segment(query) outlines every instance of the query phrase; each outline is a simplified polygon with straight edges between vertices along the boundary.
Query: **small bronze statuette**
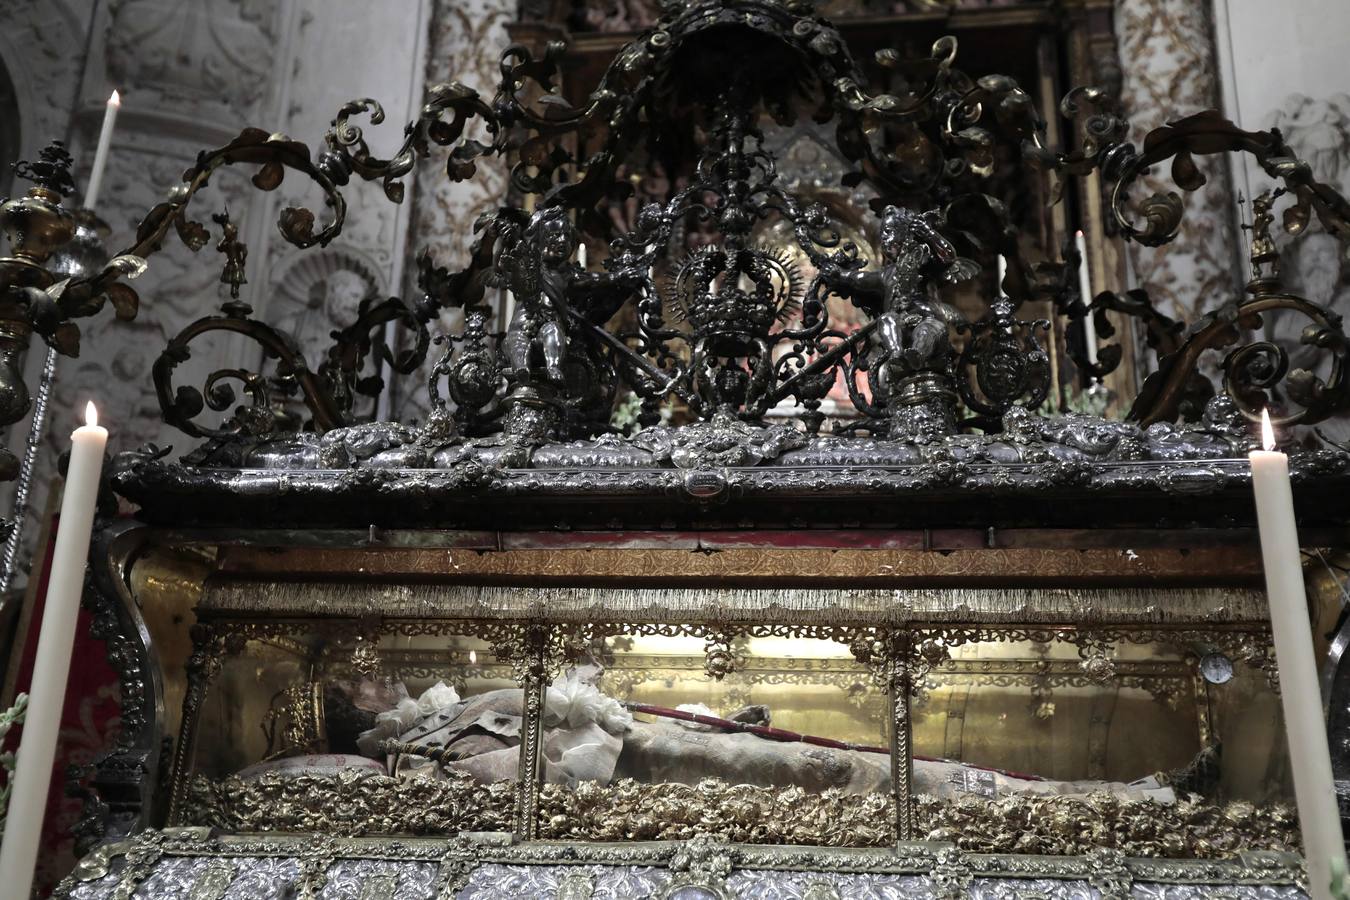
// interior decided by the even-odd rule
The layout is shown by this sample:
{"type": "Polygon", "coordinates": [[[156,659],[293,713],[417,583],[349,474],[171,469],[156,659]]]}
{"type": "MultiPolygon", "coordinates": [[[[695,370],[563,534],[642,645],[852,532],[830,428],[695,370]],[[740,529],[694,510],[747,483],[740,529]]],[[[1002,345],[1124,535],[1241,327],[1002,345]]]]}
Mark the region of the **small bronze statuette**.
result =
{"type": "Polygon", "coordinates": [[[241,286],[247,283],[245,275],[247,255],[247,246],[238,239],[238,228],[231,219],[226,208],[222,213],[213,214],[212,219],[222,227],[222,234],[215,248],[226,257],[226,261],[219,279],[222,284],[228,284],[231,300],[239,299],[241,286]]]}

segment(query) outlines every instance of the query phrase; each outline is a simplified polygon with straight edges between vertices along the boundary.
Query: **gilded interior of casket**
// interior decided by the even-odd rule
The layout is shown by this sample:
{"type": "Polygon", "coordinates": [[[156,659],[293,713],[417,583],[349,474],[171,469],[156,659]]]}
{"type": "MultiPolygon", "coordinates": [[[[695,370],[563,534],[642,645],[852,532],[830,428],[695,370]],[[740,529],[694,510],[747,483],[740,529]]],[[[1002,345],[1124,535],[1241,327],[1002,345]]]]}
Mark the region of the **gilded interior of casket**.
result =
{"type": "Polygon", "coordinates": [[[1253,586],[1250,568],[1229,550],[866,551],[797,547],[793,585],[776,576],[783,554],[770,548],[723,555],[669,549],[493,551],[223,547],[215,554],[181,543],[140,554],[130,581],[151,632],[174,632],[184,599],[195,600],[194,652],[174,650],[164,694],[186,702],[171,777],[169,823],[244,832],[443,836],[498,831],[551,840],[598,842],[687,839],[700,834],[738,843],[887,848],[899,839],[951,841],[967,851],[1072,855],[1106,844],[1135,857],[1235,859],[1246,851],[1298,849],[1282,740],[1267,724],[1278,714],[1263,592],[1253,586]],[[979,586],[981,565],[1026,572],[1022,588],[979,586]],[[659,564],[660,584],[621,588],[659,564]],[[537,774],[526,768],[529,735],[538,734],[537,774]],[[856,574],[853,586],[839,586],[832,575],[840,564],[856,574]],[[1068,587],[1087,567],[1097,576],[1094,587],[1068,587]],[[430,569],[455,573],[428,581],[430,569]]]}

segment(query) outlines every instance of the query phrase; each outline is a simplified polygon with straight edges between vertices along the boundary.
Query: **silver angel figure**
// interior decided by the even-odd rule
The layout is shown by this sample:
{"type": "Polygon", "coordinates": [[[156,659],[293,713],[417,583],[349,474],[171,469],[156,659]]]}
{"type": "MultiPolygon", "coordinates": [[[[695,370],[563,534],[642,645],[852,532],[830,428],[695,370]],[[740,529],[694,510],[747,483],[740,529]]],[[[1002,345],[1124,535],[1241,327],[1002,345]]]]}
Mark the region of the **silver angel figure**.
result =
{"type": "Polygon", "coordinates": [[[821,276],[834,292],[850,300],[876,320],[875,342],[881,356],[879,363],[899,362],[907,372],[939,365],[950,347],[946,330],[956,311],[929,293],[927,286],[932,271],[949,268],[958,260],[954,248],[935,228],[938,212],[915,213],[899,207],[889,206],[883,211],[880,235],[883,265],[880,269],[858,271],[824,270],[821,276]]]}
{"type": "Polygon", "coordinates": [[[578,235],[564,208],[550,207],[534,213],[521,241],[508,253],[510,260],[507,283],[517,299],[502,347],[512,376],[517,382],[532,381],[536,349],[542,358],[546,380],[560,387],[564,382],[564,364],[569,350],[569,330],[588,325],[603,325],[645,278],[645,271],[624,269],[609,273],[585,271],[571,261],[579,243],[578,235]]]}

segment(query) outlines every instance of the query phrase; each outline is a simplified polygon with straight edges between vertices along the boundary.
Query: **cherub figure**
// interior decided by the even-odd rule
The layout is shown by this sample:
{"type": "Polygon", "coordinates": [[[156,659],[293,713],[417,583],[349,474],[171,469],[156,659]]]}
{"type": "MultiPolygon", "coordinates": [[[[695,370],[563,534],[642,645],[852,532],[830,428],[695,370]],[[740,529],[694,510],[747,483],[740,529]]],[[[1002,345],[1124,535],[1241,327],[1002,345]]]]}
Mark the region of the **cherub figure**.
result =
{"type": "Polygon", "coordinates": [[[883,365],[897,363],[910,372],[934,366],[949,348],[948,325],[956,312],[928,292],[926,279],[936,272],[951,269],[958,259],[953,246],[936,230],[937,211],[918,214],[893,205],[883,210],[880,237],[884,266],[875,270],[851,271],[829,268],[820,273],[827,286],[871,315],[877,322],[873,338],[883,365]]]}
{"type": "Polygon", "coordinates": [[[1273,208],[1275,200],[1283,191],[1266,191],[1252,199],[1253,221],[1249,228],[1251,233],[1250,256],[1252,275],[1253,279],[1272,278],[1278,275],[1280,255],[1272,237],[1271,228],[1274,222],[1273,208]]]}
{"type": "Polygon", "coordinates": [[[247,253],[247,246],[238,239],[238,227],[231,219],[227,208],[221,213],[212,215],[212,219],[222,227],[222,235],[215,248],[227,258],[220,277],[220,282],[229,286],[231,298],[238,300],[241,286],[247,283],[245,276],[247,253]]]}
{"type": "Polygon", "coordinates": [[[564,381],[563,365],[569,348],[568,325],[589,322],[600,326],[612,316],[644,277],[646,272],[628,269],[611,273],[586,272],[571,261],[578,245],[578,235],[564,208],[552,207],[535,212],[520,241],[504,253],[506,281],[517,301],[502,346],[512,375],[519,380],[529,378],[536,348],[542,357],[546,379],[560,386],[564,381]]]}

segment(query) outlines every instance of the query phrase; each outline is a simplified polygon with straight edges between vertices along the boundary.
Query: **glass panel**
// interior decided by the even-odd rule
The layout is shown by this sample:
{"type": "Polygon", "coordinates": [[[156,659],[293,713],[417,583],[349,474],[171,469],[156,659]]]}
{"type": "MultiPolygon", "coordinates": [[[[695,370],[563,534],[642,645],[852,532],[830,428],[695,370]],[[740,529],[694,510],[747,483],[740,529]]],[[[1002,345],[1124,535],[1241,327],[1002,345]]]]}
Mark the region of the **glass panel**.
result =
{"type": "Polygon", "coordinates": [[[541,800],[541,837],[557,839],[643,840],[684,838],[706,832],[732,841],[843,846],[882,846],[894,841],[885,696],[843,645],[818,639],[754,638],[736,640],[707,657],[702,637],[626,634],[611,637],[593,649],[593,661],[554,681],[547,713],[545,784],[541,800]],[[708,660],[732,670],[719,680],[707,674],[708,660]],[[569,766],[572,752],[587,755],[585,772],[569,766]]]}
{"type": "Polygon", "coordinates": [[[1067,643],[987,642],[953,647],[951,660],[931,673],[914,704],[915,755],[1022,774],[1035,783],[960,775],[938,764],[916,763],[916,790],[941,796],[969,793],[993,797],[1016,791],[1084,794],[1099,789],[1136,798],[1159,793],[1155,773],[1182,772],[1201,751],[1201,731],[1192,666],[1172,648],[1123,646],[1111,652],[1111,664],[1098,679],[1086,670],[1075,646],[1067,643]]]}
{"type": "Polygon", "coordinates": [[[312,633],[295,638],[248,642],[243,651],[224,660],[200,714],[195,773],[183,817],[185,824],[209,824],[235,831],[319,831],[335,834],[453,834],[462,831],[507,831],[511,830],[522,721],[522,695],[507,665],[496,659],[485,641],[463,634],[383,635],[370,647],[347,640],[327,641],[312,633]]]}
{"type": "Polygon", "coordinates": [[[1202,679],[1197,664],[1208,648],[1131,642],[1091,647],[1084,656],[1069,642],[990,641],[953,647],[950,659],[926,677],[913,704],[917,839],[958,840],[964,850],[1075,855],[1105,843],[1131,855],[1206,857],[1235,848],[1280,849],[1295,840],[1293,818],[1274,804],[1292,801],[1268,746],[1260,745],[1256,716],[1268,725],[1277,703],[1261,673],[1218,654],[1208,657],[1214,685],[1202,679]]]}

